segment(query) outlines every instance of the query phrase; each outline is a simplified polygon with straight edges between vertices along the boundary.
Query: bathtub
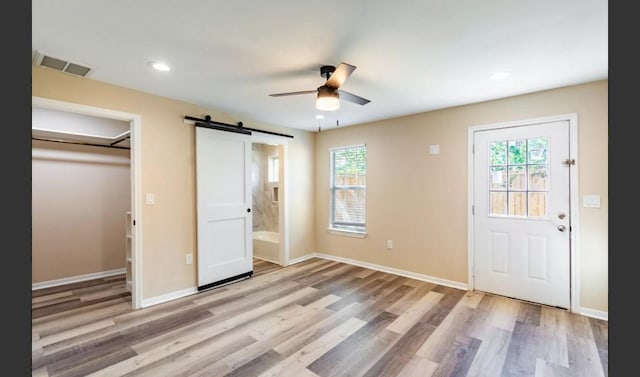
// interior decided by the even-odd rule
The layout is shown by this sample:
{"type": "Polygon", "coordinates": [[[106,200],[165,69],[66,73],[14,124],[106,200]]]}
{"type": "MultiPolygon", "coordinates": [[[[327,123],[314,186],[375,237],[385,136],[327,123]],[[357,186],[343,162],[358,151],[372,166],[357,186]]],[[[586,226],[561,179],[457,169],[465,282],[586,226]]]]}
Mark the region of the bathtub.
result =
{"type": "Polygon", "coordinates": [[[279,233],[270,231],[253,231],[253,255],[255,258],[264,260],[275,263],[279,263],[279,233]]]}

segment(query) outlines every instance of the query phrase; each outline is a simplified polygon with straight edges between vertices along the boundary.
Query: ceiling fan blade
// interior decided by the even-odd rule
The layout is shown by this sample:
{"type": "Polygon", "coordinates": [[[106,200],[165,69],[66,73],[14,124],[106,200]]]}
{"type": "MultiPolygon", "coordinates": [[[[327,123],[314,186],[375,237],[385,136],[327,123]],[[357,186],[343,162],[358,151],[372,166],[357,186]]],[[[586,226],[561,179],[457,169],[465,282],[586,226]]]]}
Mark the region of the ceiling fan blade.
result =
{"type": "Polygon", "coordinates": [[[334,88],[339,88],[346,80],[352,73],[357,67],[346,63],[340,63],[340,64],[331,75],[327,81],[325,85],[330,86],[334,88]]]}
{"type": "Polygon", "coordinates": [[[316,89],[312,90],[302,91],[293,92],[279,93],[274,94],[270,94],[268,95],[274,97],[285,96],[296,95],[307,94],[316,93],[319,91],[316,89]]]}
{"type": "Polygon", "coordinates": [[[347,92],[343,90],[338,90],[339,95],[340,99],[343,99],[357,104],[364,105],[370,102],[370,100],[364,98],[351,93],[347,92]]]}

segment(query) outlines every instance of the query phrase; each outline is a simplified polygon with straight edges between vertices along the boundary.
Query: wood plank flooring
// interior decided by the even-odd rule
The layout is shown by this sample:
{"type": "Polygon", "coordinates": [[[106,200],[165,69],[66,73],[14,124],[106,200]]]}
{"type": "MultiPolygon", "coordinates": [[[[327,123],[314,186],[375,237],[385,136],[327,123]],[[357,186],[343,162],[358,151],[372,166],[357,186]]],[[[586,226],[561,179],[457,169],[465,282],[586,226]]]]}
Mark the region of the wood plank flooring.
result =
{"type": "Polygon", "coordinates": [[[123,275],[32,292],[32,376],[283,376],[306,377],[355,376],[375,377],[388,376],[538,376],[608,376],[608,323],[562,310],[478,292],[469,292],[322,259],[312,259],[286,268],[255,259],[252,278],[162,304],[133,311],[123,275]]]}

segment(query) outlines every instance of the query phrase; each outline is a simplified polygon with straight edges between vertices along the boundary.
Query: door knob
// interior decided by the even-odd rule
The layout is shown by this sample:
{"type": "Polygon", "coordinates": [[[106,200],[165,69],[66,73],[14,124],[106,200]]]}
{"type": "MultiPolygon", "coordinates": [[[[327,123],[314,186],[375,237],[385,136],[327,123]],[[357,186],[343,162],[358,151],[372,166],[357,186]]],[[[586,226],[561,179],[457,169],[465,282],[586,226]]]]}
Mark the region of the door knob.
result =
{"type": "Polygon", "coordinates": [[[566,229],[567,228],[563,225],[559,225],[557,228],[560,232],[564,232],[566,229]]]}
{"type": "Polygon", "coordinates": [[[250,213],[251,211],[251,209],[249,208],[247,208],[247,212],[250,213]]]}

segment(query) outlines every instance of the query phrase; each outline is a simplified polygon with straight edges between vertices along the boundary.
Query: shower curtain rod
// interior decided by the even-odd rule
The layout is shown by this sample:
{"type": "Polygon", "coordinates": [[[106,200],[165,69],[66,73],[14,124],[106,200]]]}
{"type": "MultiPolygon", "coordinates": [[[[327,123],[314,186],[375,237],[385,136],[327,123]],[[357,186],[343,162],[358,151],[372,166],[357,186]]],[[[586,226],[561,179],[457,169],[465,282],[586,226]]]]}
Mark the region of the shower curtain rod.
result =
{"type": "Polygon", "coordinates": [[[248,127],[244,127],[242,122],[238,122],[236,125],[214,121],[211,120],[211,116],[206,115],[204,119],[189,116],[185,116],[184,119],[187,121],[193,121],[196,126],[215,129],[225,131],[251,135],[251,131],[264,133],[278,136],[282,136],[290,138],[294,138],[294,136],[286,134],[276,132],[257,129],[248,127]]]}

